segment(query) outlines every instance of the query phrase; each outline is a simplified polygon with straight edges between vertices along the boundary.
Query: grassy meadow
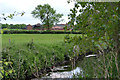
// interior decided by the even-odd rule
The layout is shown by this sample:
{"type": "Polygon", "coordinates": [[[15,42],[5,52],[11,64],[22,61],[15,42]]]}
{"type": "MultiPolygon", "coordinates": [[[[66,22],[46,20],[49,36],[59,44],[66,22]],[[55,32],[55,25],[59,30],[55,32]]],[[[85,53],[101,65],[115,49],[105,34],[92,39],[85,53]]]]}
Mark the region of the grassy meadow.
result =
{"type": "MultiPolygon", "coordinates": [[[[65,51],[64,39],[65,35],[68,35],[66,34],[3,34],[2,37],[2,47],[3,49],[9,46],[13,46],[11,50],[13,51],[11,52],[15,53],[16,50],[21,49],[28,50],[30,46],[33,47],[31,46],[35,47],[35,48],[39,54],[43,54],[42,53],[44,54],[53,53],[54,50],[54,52],[56,51],[61,53],[60,50],[62,50],[62,52],[65,51]],[[32,42],[33,40],[33,44],[31,44],[32,42]],[[29,45],[30,44],[32,45],[29,45]]],[[[71,36],[74,36],[74,34],[71,34],[71,36]]]]}
{"type": "Polygon", "coordinates": [[[64,38],[65,34],[3,34],[2,37],[2,42],[3,48],[7,46],[8,44],[9,46],[9,38],[10,40],[10,41],[16,45],[16,46],[21,47],[25,47],[23,45],[31,41],[32,41],[33,38],[33,42],[36,44],[41,44],[54,45],[60,43],[64,41],[64,38]]]}
{"type": "MultiPolygon", "coordinates": [[[[2,47],[3,49],[9,46],[14,45],[14,50],[21,49],[26,49],[27,51],[28,47],[27,45],[31,43],[33,41],[35,47],[38,51],[42,53],[46,53],[51,51],[56,50],[57,47],[62,47],[59,49],[63,49],[61,50],[65,51],[64,46],[65,48],[64,41],[64,37],[68,34],[3,34],[2,37],[2,47]]],[[[71,37],[75,35],[81,35],[79,34],[70,34],[71,37]]],[[[59,51],[58,49],[57,51],[59,51]]]]}
{"type": "MultiPolygon", "coordinates": [[[[29,42],[33,40],[31,39],[33,39],[34,44],[41,45],[39,44],[48,45],[54,45],[59,44],[64,42],[64,39],[65,35],[68,35],[66,34],[3,34],[2,37],[2,47],[4,48],[9,45],[9,40],[10,38],[10,42],[14,44],[18,47],[24,47],[24,43],[25,44],[29,42]]],[[[81,34],[70,34],[70,36],[79,35],[81,34]]]]}

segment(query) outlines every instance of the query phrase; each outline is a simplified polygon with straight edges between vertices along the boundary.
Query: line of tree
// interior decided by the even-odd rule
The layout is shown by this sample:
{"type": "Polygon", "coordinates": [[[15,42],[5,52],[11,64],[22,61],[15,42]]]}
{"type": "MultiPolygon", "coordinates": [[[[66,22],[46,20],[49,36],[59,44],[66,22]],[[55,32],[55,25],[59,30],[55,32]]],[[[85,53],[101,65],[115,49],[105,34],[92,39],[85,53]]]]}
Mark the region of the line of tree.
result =
{"type": "Polygon", "coordinates": [[[2,24],[2,27],[0,28],[5,29],[3,28],[12,29],[25,29],[26,28],[26,24],[2,24]]]}

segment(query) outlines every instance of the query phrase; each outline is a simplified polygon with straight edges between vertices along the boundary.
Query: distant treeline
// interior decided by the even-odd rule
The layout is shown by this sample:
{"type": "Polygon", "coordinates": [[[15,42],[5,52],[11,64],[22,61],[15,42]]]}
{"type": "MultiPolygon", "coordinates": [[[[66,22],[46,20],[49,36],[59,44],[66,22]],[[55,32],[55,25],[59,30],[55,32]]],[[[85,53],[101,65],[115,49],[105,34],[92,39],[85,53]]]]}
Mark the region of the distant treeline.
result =
{"type": "Polygon", "coordinates": [[[5,29],[3,28],[12,29],[25,29],[26,28],[26,24],[2,24],[2,27],[0,28],[5,29]]]}

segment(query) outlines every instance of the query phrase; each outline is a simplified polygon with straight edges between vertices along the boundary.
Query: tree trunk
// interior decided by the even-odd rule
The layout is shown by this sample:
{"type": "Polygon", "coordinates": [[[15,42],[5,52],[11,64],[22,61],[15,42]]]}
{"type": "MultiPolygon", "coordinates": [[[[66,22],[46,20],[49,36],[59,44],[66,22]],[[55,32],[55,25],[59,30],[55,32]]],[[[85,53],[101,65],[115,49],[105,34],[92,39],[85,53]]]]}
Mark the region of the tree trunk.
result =
{"type": "Polygon", "coordinates": [[[50,28],[49,23],[49,17],[48,19],[49,15],[47,11],[47,26],[48,30],[50,29],[49,26],[50,28]]]}

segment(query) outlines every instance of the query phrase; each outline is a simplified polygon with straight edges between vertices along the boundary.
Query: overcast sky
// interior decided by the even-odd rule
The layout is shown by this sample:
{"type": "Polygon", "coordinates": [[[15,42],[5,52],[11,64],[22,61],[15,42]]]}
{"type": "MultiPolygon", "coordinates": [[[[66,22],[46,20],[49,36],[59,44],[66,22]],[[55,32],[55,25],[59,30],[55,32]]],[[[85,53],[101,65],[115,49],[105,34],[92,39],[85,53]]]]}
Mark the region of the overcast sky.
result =
{"type": "Polygon", "coordinates": [[[57,13],[61,13],[65,15],[62,17],[64,20],[64,21],[60,23],[64,23],[68,22],[68,16],[67,16],[70,12],[70,8],[73,8],[74,4],[75,3],[71,3],[69,4],[68,5],[67,0],[0,0],[0,14],[5,13],[6,15],[12,13],[14,13],[14,11],[20,12],[24,11],[25,13],[25,15],[21,17],[22,16],[16,16],[12,19],[8,19],[7,21],[2,20],[1,22],[0,20],[0,23],[16,24],[24,24],[22,23],[29,24],[33,24],[40,23],[40,20],[33,18],[31,13],[35,8],[36,6],[40,4],[42,5],[47,4],[47,3],[51,5],[51,7],[55,9],[57,13]]]}

